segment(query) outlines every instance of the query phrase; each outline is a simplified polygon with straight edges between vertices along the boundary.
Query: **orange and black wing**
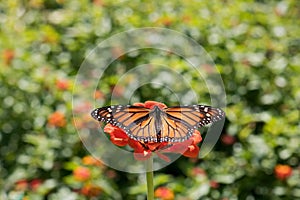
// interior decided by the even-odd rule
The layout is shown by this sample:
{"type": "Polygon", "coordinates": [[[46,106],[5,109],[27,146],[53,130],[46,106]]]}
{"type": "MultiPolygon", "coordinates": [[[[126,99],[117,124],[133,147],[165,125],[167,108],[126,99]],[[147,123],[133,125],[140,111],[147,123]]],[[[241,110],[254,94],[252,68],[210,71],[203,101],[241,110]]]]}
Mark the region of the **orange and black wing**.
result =
{"type": "Polygon", "coordinates": [[[226,115],[221,109],[203,105],[181,106],[172,107],[161,110],[157,108],[155,109],[149,109],[142,107],[117,105],[115,106],[109,106],[95,109],[90,115],[97,120],[106,122],[123,129],[129,137],[135,140],[145,142],[181,142],[189,139],[197,128],[220,120],[226,115]]]}
{"type": "Polygon", "coordinates": [[[149,115],[151,110],[143,107],[126,105],[128,106],[120,105],[110,106],[95,109],[91,114],[96,120],[106,122],[118,127],[124,130],[127,135],[131,138],[135,140],[147,142],[148,141],[155,141],[156,135],[155,119],[149,115]]]}
{"type": "Polygon", "coordinates": [[[189,106],[180,106],[172,107],[164,109],[164,114],[162,118],[162,122],[161,141],[177,142],[181,142],[190,138],[196,129],[206,125],[220,120],[225,117],[225,113],[221,109],[203,105],[193,105],[189,106]]]}

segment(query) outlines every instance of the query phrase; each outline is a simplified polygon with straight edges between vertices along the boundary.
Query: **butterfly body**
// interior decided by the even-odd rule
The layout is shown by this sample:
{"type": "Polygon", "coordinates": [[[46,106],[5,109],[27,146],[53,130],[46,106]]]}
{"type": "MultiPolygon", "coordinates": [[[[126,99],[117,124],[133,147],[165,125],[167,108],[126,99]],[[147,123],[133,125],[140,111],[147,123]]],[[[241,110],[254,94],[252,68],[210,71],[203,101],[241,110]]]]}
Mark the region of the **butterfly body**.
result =
{"type": "Polygon", "coordinates": [[[160,141],[161,135],[162,123],[161,116],[164,115],[164,114],[161,109],[157,106],[155,106],[153,110],[154,111],[149,112],[152,114],[155,121],[155,129],[157,140],[160,141]]]}
{"type": "Polygon", "coordinates": [[[147,108],[138,106],[125,105],[116,105],[114,106],[108,106],[95,109],[91,114],[96,120],[106,122],[123,129],[130,138],[138,141],[147,142],[181,142],[189,139],[197,128],[204,126],[207,124],[221,120],[226,114],[220,109],[202,105],[181,106],[177,106],[166,108],[161,108],[155,105],[151,108],[147,108]]]}

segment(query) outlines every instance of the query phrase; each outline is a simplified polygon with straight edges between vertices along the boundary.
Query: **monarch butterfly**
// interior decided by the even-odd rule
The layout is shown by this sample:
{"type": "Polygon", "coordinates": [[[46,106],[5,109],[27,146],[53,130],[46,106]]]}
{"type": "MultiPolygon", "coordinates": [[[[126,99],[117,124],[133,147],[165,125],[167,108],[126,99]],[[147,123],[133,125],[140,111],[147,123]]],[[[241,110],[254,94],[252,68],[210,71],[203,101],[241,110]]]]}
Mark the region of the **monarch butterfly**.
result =
{"type": "Polygon", "coordinates": [[[165,108],[161,108],[155,105],[151,109],[139,106],[125,105],[111,105],[93,110],[91,114],[94,119],[108,123],[123,129],[128,136],[132,139],[143,142],[182,142],[190,138],[195,130],[199,127],[205,126],[207,124],[221,120],[225,115],[224,111],[218,108],[214,108],[210,106],[201,105],[177,106],[165,108]]]}

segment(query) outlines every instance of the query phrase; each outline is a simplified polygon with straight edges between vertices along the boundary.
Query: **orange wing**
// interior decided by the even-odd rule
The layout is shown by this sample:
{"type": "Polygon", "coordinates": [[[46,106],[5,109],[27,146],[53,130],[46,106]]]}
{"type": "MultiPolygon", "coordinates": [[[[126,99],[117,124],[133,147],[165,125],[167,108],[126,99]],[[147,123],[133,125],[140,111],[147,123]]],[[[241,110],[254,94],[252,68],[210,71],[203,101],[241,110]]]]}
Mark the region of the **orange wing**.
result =
{"type": "Polygon", "coordinates": [[[103,121],[111,124],[120,128],[124,130],[127,135],[131,138],[135,140],[148,142],[149,141],[155,141],[155,138],[157,138],[155,128],[155,119],[149,115],[151,110],[143,107],[135,106],[129,106],[118,105],[114,106],[109,106],[95,109],[91,114],[93,118],[97,119],[99,121],[103,121]]]}
{"type": "Polygon", "coordinates": [[[92,116],[99,121],[103,121],[119,127],[124,130],[127,135],[131,138],[138,141],[147,142],[181,142],[186,140],[191,137],[193,133],[197,128],[222,119],[225,114],[221,109],[203,105],[181,106],[172,107],[161,110],[160,108],[156,107],[149,109],[142,107],[127,105],[129,106],[116,105],[118,106],[109,106],[95,109],[92,113],[92,116]]]}
{"type": "Polygon", "coordinates": [[[225,115],[225,114],[221,109],[203,105],[193,105],[191,106],[177,106],[164,109],[165,114],[162,118],[163,122],[162,130],[161,141],[180,142],[184,141],[191,137],[195,130],[198,128],[217,121],[221,120],[225,115]]]}

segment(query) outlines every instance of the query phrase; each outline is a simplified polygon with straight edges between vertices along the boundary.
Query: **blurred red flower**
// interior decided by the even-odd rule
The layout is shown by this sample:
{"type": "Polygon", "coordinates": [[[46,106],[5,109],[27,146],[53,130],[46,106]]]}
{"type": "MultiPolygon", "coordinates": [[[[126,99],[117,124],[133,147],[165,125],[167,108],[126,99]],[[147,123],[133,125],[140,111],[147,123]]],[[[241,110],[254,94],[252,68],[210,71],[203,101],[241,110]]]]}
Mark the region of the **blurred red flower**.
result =
{"type": "Polygon", "coordinates": [[[53,113],[49,116],[48,120],[48,124],[51,126],[60,127],[64,127],[66,124],[66,120],[64,114],[58,111],[57,111],[53,113]]]}
{"type": "Polygon", "coordinates": [[[192,16],[189,15],[185,15],[181,17],[183,18],[181,19],[185,24],[191,22],[192,16]]]}
{"type": "Polygon", "coordinates": [[[96,90],[94,94],[94,98],[97,99],[101,99],[105,96],[100,90],[96,90]]]}
{"type": "MultiPolygon", "coordinates": [[[[197,158],[199,151],[198,143],[202,142],[202,138],[200,132],[196,129],[192,137],[187,140],[183,142],[178,142],[174,143],[168,142],[143,142],[134,140],[128,137],[128,135],[120,128],[116,126],[110,125],[112,124],[107,124],[103,130],[110,135],[110,139],[112,143],[118,146],[124,146],[128,145],[134,149],[134,155],[135,159],[140,160],[146,160],[151,157],[152,153],[156,152],[159,157],[168,162],[169,158],[161,153],[180,153],[187,157],[197,158]]],[[[157,105],[160,108],[168,108],[165,104],[153,101],[147,101],[144,103],[136,103],[132,105],[138,106],[142,106],[150,109],[157,105]]]]}
{"type": "Polygon", "coordinates": [[[42,180],[40,179],[34,179],[30,181],[25,179],[24,179],[17,181],[15,184],[15,189],[18,190],[24,191],[29,189],[33,191],[36,191],[42,183],[42,180]]]}
{"type": "Polygon", "coordinates": [[[18,180],[15,184],[15,188],[16,190],[20,190],[23,191],[27,189],[29,185],[28,181],[25,179],[20,179],[22,180],[18,180]]]}
{"type": "Polygon", "coordinates": [[[83,102],[82,102],[78,104],[77,103],[74,107],[74,111],[76,114],[79,113],[85,113],[89,111],[90,109],[91,111],[92,105],[90,102],[85,101],[83,102]]]}
{"type": "Polygon", "coordinates": [[[173,24],[171,23],[174,23],[174,19],[168,16],[164,16],[160,18],[156,21],[157,24],[161,24],[165,26],[169,26],[173,24]]]}
{"type": "Polygon", "coordinates": [[[85,181],[89,179],[91,175],[90,169],[87,169],[89,168],[78,166],[80,167],[75,168],[73,171],[73,175],[76,180],[81,181],[85,181]]]}
{"type": "Polygon", "coordinates": [[[42,183],[42,180],[40,179],[34,179],[30,182],[30,186],[31,190],[35,191],[39,188],[42,183]]]}
{"type": "Polygon", "coordinates": [[[95,197],[100,195],[102,190],[99,186],[97,186],[90,184],[86,184],[88,185],[83,186],[80,191],[81,193],[82,194],[89,197],[95,197]]]}
{"type": "Polygon", "coordinates": [[[191,171],[191,176],[193,176],[193,177],[201,175],[202,176],[206,176],[206,174],[205,170],[199,167],[194,167],[191,171]]]}
{"type": "Polygon", "coordinates": [[[227,134],[223,135],[222,134],[221,139],[222,143],[226,145],[231,145],[235,143],[236,141],[235,137],[227,134]]]}
{"type": "Polygon", "coordinates": [[[93,4],[100,7],[104,6],[104,4],[103,0],[93,0],[93,4]]]}
{"type": "Polygon", "coordinates": [[[154,193],[155,197],[156,197],[162,200],[173,200],[174,198],[174,192],[170,189],[166,187],[160,187],[156,189],[154,193]]]}
{"type": "Polygon", "coordinates": [[[220,184],[219,186],[219,183],[213,180],[211,180],[210,183],[210,187],[215,189],[219,188],[220,184]]]}
{"type": "Polygon", "coordinates": [[[102,162],[101,161],[97,159],[92,156],[86,156],[82,158],[82,162],[84,165],[99,166],[103,166],[102,162]]]}
{"type": "Polygon", "coordinates": [[[285,165],[280,164],[276,165],[274,170],[276,178],[280,180],[286,180],[288,178],[292,175],[292,167],[288,166],[290,165],[285,165]]]}
{"type": "Polygon", "coordinates": [[[14,50],[10,49],[5,49],[7,50],[4,50],[2,55],[4,63],[7,65],[10,65],[15,56],[15,54],[14,50]]]}
{"type": "Polygon", "coordinates": [[[110,170],[105,171],[105,175],[110,179],[113,179],[117,177],[117,174],[115,170],[110,169],[110,170]]]}
{"type": "Polygon", "coordinates": [[[112,96],[117,97],[121,97],[124,93],[125,90],[123,86],[117,85],[113,86],[112,85],[110,89],[111,89],[112,96]]]}
{"type": "Polygon", "coordinates": [[[60,90],[68,90],[69,89],[71,85],[69,80],[63,79],[59,79],[57,80],[56,81],[56,87],[60,90]]]}

